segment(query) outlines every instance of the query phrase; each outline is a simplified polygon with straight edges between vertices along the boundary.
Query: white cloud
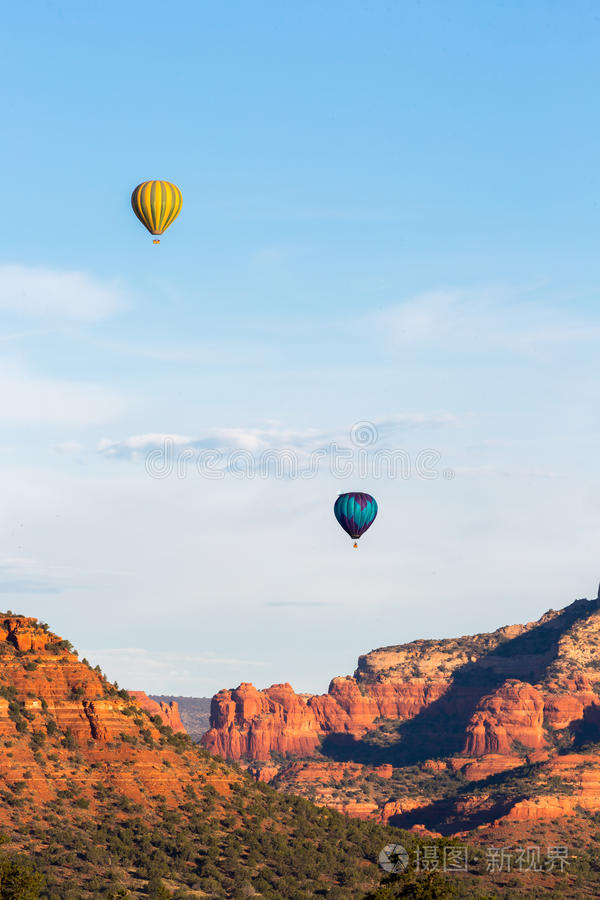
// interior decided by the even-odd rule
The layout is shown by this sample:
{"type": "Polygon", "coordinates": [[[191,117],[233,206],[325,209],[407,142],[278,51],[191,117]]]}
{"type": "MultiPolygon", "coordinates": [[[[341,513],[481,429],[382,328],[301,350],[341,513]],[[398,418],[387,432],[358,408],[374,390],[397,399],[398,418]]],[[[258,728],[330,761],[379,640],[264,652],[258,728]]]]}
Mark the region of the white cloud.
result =
{"type": "Polygon", "coordinates": [[[374,447],[382,441],[403,430],[443,426],[456,423],[458,417],[448,413],[405,413],[374,422],[359,422],[348,427],[327,431],[314,428],[295,430],[274,424],[261,428],[230,427],[226,428],[212,427],[195,436],[165,433],[151,433],[130,436],[121,440],[103,439],[97,449],[104,456],[123,459],[143,459],[150,451],[171,449],[180,450],[187,448],[198,451],[212,449],[224,451],[243,450],[256,454],[268,450],[289,450],[307,453],[336,444],[341,447],[374,447]]]}
{"type": "Polygon", "coordinates": [[[120,441],[116,441],[109,439],[103,439],[98,446],[98,452],[106,457],[117,458],[128,458],[135,459],[142,458],[149,452],[156,449],[162,449],[169,445],[179,449],[191,446],[193,439],[182,435],[163,433],[150,433],[141,435],[134,435],[120,441]]]}
{"type": "Polygon", "coordinates": [[[33,268],[12,264],[0,265],[0,308],[29,317],[48,319],[66,319],[86,322],[100,320],[116,312],[123,304],[125,293],[117,281],[104,282],[78,271],[64,271],[41,268],[33,268]]]}

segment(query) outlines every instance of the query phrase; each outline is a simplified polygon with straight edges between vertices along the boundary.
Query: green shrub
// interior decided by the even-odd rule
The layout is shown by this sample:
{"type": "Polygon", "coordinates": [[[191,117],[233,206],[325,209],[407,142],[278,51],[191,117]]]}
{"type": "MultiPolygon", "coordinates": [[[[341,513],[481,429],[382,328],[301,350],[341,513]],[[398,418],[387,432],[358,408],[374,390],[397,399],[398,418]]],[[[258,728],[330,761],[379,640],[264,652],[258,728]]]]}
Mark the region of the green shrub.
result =
{"type": "Polygon", "coordinates": [[[64,747],[71,750],[76,749],[77,743],[72,731],[69,727],[65,734],[62,742],[64,747]]]}
{"type": "Polygon", "coordinates": [[[146,890],[147,896],[153,900],[169,900],[172,896],[169,890],[164,885],[160,877],[156,876],[149,880],[146,890]]]}
{"type": "Polygon", "coordinates": [[[31,745],[34,750],[38,748],[45,743],[46,737],[43,732],[35,731],[31,737],[31,745]]]}
{"type": "Polygon", "coordinates": [[[33,866],[28,860],[17,856],[7,856],[0,859],[0,900],[38,900],[40,893],[45,883],[45,879],[33,866]]]}

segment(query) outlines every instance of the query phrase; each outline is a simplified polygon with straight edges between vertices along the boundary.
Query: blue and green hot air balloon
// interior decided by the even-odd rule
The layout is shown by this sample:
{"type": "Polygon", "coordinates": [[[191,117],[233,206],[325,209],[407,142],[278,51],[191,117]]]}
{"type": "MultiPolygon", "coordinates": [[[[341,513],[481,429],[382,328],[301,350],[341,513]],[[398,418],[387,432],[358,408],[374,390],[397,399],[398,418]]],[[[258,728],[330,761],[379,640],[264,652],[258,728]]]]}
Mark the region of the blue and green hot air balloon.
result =
{"type": "Polygon", "coordinates": [[[370,494],[357,492],[339,494],[334,506],[334,513],[338,522],[354,541],[354,548],[358,547],[356,542],[368,529],[376,518],[378,507],[376,501],[370,494]]]}

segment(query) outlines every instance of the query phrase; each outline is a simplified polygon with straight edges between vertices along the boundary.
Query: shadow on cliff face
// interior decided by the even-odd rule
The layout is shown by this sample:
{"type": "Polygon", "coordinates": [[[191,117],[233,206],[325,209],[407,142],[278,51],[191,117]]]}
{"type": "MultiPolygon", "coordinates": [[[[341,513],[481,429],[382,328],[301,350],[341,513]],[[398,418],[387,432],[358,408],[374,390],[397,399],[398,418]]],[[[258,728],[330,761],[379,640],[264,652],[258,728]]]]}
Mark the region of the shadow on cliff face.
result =
{"type": "Polygon", "coordinates": [[[416,825],[421,825],[444,836],[451,836],[460,831],[469,831],[482,825],[491,823],[504,816],[509,812],[515,801],[511,800],[498,800],[481,808],[466,812],[460,812],[451,800],[442,800],[434,802],[430,805],[404,814],[393,815],[387,824],[404,829],[409,829],[416,825]]]}
{"type": "Polygon", "coordinates": [[[321,746],[321,752],[333,760],[375,764],[390,763],[395,766],[412,765],[434,758],[443,758],[460,754],[464,749],[466,728],[481,699],[496,690],[508,679],[516,679],[534,684],[542,680],[549,666],[557,657],[559,640],[577,620],[586,618],[599,607],[596,601],[578,600],[551,619],[512,639],[506,639],[490,652],[455,671],[453,679],[444,695],[426,707],[415,717],[397,724],[392,732],[377,728],[369,732],[360,740],[349,735],[333,734],[326,737],[321,746]]]}
{"type": "Polygon", "coordinates": [[[389,824],[408,830],[415,825],[422,825],[445,836],[453,835],[458,831],[467,831],[486,824],[490,824],[507,814],[516,803],[527,798],[535,791],[540,792],[539,776],[542,764],[525,764],[520,767],[492,775],[487,778],[477,782],[475,794],[473,784],[468,782],[459,786],[454,796],[432,801],[429,805],[394,815],[389,820],[389,824]]]}
{"type": "Polygon", "coordinates": [[[571,723],[568,730],[572,736],[572,744],[563,750],[566,752],[592,749],[596,752],[600,752],[600,708],[597,706],[592,706],[584,709],[582,719],[575,722],[571,723]]]}

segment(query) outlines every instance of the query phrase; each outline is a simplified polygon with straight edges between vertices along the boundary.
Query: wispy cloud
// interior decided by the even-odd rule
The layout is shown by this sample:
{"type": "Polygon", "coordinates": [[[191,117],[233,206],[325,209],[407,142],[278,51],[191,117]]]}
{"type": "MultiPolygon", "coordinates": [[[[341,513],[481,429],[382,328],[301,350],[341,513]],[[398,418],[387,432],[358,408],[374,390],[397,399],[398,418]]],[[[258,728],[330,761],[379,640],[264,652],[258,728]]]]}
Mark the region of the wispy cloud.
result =
{"type": "Polygon", "coordinates": [[[452,413],[402,413],[379,421],[358,423],[329,431],[313,428],[295,430],[276,424],[263,427],[208,427],[195,436],[169,433],[152,433],[130,436],[120,440],[103,439],[98,446],[98,451],[104,456],[122,459],[141,459],[154,450],[164,449],[167,444],[180,451],[187,448],[200,451],[204,449],[227,450],[239,449],[255,453],[271,449],[310,452],[336,444],[340,446],[371,447],[392,436],[409,430],[432,428],[454,424],[459,420],[452,413]]]}
{"type": "Polygon", "coordinates": [[[125,292],[118,281],[104,282],[83,272],[33,268],[12,264],[0,265],[0,308],[29,317],[45,319],[64,319],[86,322],[100,320],[116,312],[124,304],[125,292]]]}
{"type": "Polygon", "coordinates": [[[435,290],[414,296],[377,314],[375,318],[387,342],[394,345],[409,346],[428,344],[441,346],[450,351],[467,347],[476,353],[486,347],[525,352],[557,344],[590,343],[600,338],[600,320],[588,318],[579,310],[574,311],[572,302],[541,300],[536,296],[539,286],[530,289],[512,286],[485,286],[480,288],[435,290]]]}

